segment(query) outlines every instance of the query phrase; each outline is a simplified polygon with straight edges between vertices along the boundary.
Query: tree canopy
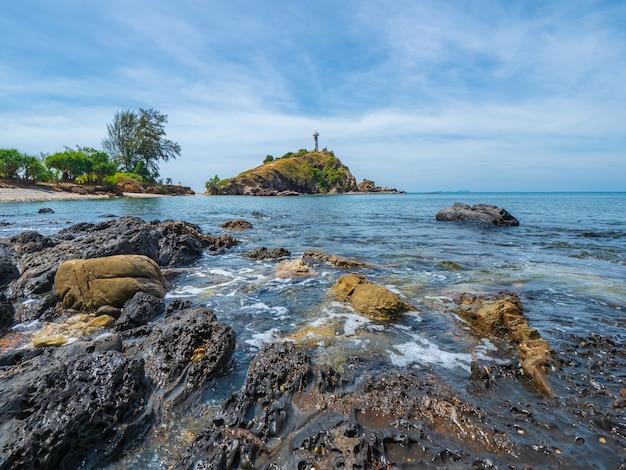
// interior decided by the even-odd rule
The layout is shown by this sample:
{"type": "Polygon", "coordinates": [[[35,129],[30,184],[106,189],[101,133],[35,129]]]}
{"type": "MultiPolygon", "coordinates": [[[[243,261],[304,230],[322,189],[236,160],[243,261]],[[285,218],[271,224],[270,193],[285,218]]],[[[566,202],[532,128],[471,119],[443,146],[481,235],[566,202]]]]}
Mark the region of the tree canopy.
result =
{"type": "Polygon", "coordinates": [[[112,123],[107,125],[107,136],[102,142],[103,148],[120,168],[128,172],[133,172],[154,181],[159,175],[158,161],[162,160],[166,162],[180,156],[181,148],[179,144],[166,138],[165,125],[167,121],[167,115],[164,115],[153,109],[139,109],[139,111],[123,110],[116,113],[112,123]]]}

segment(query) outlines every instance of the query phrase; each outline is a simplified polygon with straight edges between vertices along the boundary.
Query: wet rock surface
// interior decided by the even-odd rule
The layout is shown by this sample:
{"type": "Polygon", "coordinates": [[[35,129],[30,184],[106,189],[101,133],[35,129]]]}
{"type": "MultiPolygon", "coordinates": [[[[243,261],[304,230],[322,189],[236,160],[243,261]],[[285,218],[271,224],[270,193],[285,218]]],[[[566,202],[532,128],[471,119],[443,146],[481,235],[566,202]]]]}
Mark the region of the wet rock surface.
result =
{"type": "Polygon", "coordinates": [[[372,266],[362,261],[348,258],[338,255],[314,251],[306,251],[303,255],[303,259],[308,262],[316,261],[330,264],[334,266],[346,269],[361,268],[371,268],[372,266]]]}
{"type": "MultiPolygon", "coordinates": [[[[204,251],[220,252],[237,244],[237,240],[230,236],[215,237],[203,234],[199,227],[183,222],[168,221],[147,223],[136,217],[123,217],[118,219],[104,221],[97,224],[79,223],[61,231],[56,235],[48,237],[34,232],[26,232],[2,241],[14,265],[18,268],[20,275],[10,283],[7,297],[15,303],[33,296],[44,295],[52,291],[56,271],[62,262],[68,260],[97,258],[125,254],[143,255],[153,260],[161,267],[174,267],[188,264],[199,259],[204,251]]],[[[33,312],[31,308],[26,317],[33,319],[44,312],[33,312]]]]}
{"type": "Polygon", "coordinates": [[[234,230],[241,231],[253,229],[253,225],[249,222],[245,220],[241,219],[229,221],[222,223],[221,227],[228,230],[234,230]]]}
{"type": "Polygon", "coordinates": [[[291,255],[290,251],[284,248],[271,248],[261,247],[257,248],[250,252],[246,252],[242,253],[242,256],[258,260],[274,259],[278,259],[288,257],[291,255]]]}
{"type": "Polygon", "coordinates": [[[505,434],[497,430],[482,411],[456,396],[444,385],[430,379],[422,380],[411,374],[391,374],[369,379],[352,390],[344,389],[340,375],[328,366],[312,365],[308,355],[289,343],[277,343],[262,350],[251,364],[242,389],[234,395],[211,425],[201,433],[175,468],[330,468],[392,468],[403,463],[426,465],[439,458],[445,459],[448,452],[468,464],[479,454],[515,455],[516,447],[505,434]],[[426,439],[429,443],[428,448],[421,445],[426,439]]]}
{"type": "Polygon", "coordinates": [[[451,207],[440,210],[436,215],[436,221],[443,221],[472,222],[478,222],[500,226],[519,226],[519,221],[504,209],[494,205],[488,204],[477,204],[472,206],[459,202],[455,202],[451,207]]]}

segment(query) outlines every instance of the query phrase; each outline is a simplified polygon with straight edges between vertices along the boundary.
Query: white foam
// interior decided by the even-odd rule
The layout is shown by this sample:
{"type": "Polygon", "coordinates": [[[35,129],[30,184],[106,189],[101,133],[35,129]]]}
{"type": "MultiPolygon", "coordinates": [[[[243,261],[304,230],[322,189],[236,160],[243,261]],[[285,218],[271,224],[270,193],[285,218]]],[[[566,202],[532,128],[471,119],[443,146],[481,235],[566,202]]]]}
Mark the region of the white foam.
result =
{"type": "Polygon", "coordinates": [[[210,273],[208,274],[217,275],[229,277],[234,277],[234,274],[228,271],[221,269],[210,269],[206,272],[210,273]]]}
{"type": "Polygon", "coordinates": [[[470,370],[471,354],[463,353],[455,353],[442,350],[435,344],[426,339],[416,335],[414,341],[393,346],[397,352],[387,350],[392,364],[398,367],[404,367],[415,364],[430,365],[438,366],[450,369],[459,367],[468,371],[470,370]]]}
{"type": "Polygon", "coordinates": [[[260,332],[252,334],[251,338],[245,341],[245,343],[253,347],[260,349],[267,344],[271,344],[277,342],[280,338],[279,330],[277,328],[273,328],[264,332],[260,332]]]}

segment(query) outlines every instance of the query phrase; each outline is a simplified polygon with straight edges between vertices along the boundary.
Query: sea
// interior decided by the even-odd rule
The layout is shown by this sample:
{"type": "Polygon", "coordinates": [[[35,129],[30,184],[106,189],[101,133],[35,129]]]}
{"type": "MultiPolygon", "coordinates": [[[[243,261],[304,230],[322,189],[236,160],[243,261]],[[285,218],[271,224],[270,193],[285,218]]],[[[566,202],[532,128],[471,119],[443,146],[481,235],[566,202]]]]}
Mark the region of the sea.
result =
{"type": "Polygon", "coordinates": [[[251,358],[265,345],[279,341],[299,341],[310,350],[314,363],[328,363],[341,372],[347,357],[359,357],[368,376],[397,371],[438,377],[463,398],[486,412],[520,446],[520,455],[504,457],[514,466],[520,462],[532,468],[618,468],[626,463],[626,290],[626,193],[470,193],[305,195],[296,197],[194,196],[10,203],[0,204],[0,239],[28,230],[50,235],[79,222],[100,222],[111,216],[138,216],[146,221],[172,219],[198,224],[205,233],[216,235],[227,233],[220,225],[228,220],[245,219],[254,225],[249,231],[229,232],[242,242],[219,256],[208,252],[173,281],[164,302],[182,298],[211,308],[220,320],[233,328],[238,336],[231,372],[215,379],[190,407],[155,425],[139,446],[110,468],[169,468],[229,396],[241,387],[251,358]],[[514,378],[503,376],[488,390],[475,391],[468,379],[472,359],[487,367],[517,369],[519,361],[515,348],[504,338],[478,336],[455,314],[453,299],[461,293],[489,294],[512,291],[520,297],[527,320],[552,346],[560,366],[547,374],[556,396],[549,398],[539,394],[520,373],[514,378]],[[346,270],[318,263],[307,276],[278,277],[275,260],[257,261],[241,255],[259,247],[289,249],[293,260],[311,249],[367,262],[371,267],[356,271],[397,293],[416,308],[391,324],[367,319],[328,295],[328,290],[346,270]],[[436,212],[458,201],[468,204],[485,203],[503,207],[521,222],[517,228],[435,221],[436,212]],[[39,214],[43,207],[53,209],[53,213],[39,214]]]}

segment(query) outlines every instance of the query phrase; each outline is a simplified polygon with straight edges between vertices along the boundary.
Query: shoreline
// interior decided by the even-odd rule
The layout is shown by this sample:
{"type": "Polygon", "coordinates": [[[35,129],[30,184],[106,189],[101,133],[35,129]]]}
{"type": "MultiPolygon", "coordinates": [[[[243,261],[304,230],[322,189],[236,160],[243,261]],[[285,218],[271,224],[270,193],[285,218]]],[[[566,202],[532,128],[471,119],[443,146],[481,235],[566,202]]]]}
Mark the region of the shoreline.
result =
{"type": "MultiPolygon", "coordinates": [[[[13,188],[0,187],[0,203],[31,202],[41,202],[71,200],[94,199],[105,199],[116,198],[116,196],[105,194],[81,194],[64,191],[56,191],[40,188],[34,188],[12,187],[13,188]]],[[[137,193],[123,193],[123,197],[138,198],[166,197],[168,195],[159,194],[137,193]]]]}

